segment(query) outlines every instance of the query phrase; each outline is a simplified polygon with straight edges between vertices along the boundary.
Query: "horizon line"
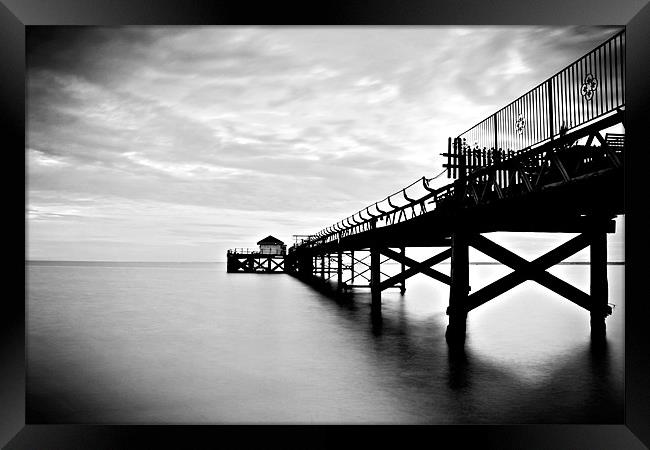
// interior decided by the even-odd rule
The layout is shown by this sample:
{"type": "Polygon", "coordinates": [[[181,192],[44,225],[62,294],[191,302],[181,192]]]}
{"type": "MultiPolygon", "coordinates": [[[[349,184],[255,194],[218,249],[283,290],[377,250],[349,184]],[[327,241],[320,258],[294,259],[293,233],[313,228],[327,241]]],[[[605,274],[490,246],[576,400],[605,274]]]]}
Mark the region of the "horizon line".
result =
{"type": "MultiPolygon", "coordinates": [[[[38,259],[25,259],[25,262],[30,263],[34,262],[37,263],[43,262],[54,263],[58,262],[65,263],[147,263],[170,264],[198,264],[224,263],[227,262],[222,260],[208,261],[139,261],[109,260],[60,260],[38,259]]],[[[506,265],[496,261],[470,261],[469,264],[480,265],[506,265]]],[[[590,261],[563,261],[556,264],[557,265],[563,265],[590,264],[590,261]]],[[[607,261],[607,265],[624,265],[626,261],[607,261]]],[[[441,262],[442,265],[449,265],[451,262],[441,262]]]]}

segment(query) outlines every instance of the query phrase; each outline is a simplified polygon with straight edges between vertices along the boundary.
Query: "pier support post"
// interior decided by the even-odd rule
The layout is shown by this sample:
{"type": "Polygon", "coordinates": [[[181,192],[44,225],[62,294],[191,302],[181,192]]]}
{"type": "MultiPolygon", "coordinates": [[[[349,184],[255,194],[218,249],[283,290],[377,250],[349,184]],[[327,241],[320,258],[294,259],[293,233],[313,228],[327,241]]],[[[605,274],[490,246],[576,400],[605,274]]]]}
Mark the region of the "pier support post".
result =
{"type": "Polygon", "coordinates": [[[327,279],[329,280],[331,277],[331,254],[328,253],[327,256],[327,279]]]}
{"type": "Polygon", "coordinates": [[[342,291],[343,285],[342,287],[343,281],[343,257],[342,250],[340,249],[338,250],[337,259],[337,291],[340,292],[342,291]]]}
{"type": "Polygon", "coordinates": [[[370,249],[371,255],[371,262],[370,266],[371,277],[370,281],[372,304],[373,309],[381,307],[380,270],[380,259],[381,255],[378,248],[373,247],[370,249]]]}
{"type": "Polygon", "coordinates": [[[351,250],[350,254],[351,256],[351,267],[350,265],[351,273],[351,279],[350,281],[352,285],[354,285],[355,279],[355,270],[354,266],[355,262],[354,250],[351,250]]]}
{"type": "Polygon", "coordinates": [[[465,342],[467,311],[466,307],[469,290],[469,275],[468,242],[467,235],[462,232],[456,232],[452,234],[451,280],[449,303],[447,310],[449,321],[445,336],[449,345],[463,344],[465,342]]]}
{"type": "MultiPolygon", "coordinates": [[[[401,267],[401,271],[402,275],[404,273],[406,269],[404,261],[405,253],[405,247],[401,247],[400,250],[400,254],[402,258],[401,267]]],[[[404,295],[406,288],[406,279],[405,279],[401,282],[400,289],[400,295],[404,295]]]]}
{"type": "Polygon", "coordinates": [[[309,255],[303,255],[297,256],[298,262],[298,271],[299,275],[308,277],[313,275],[313,257],[310,253],[309,255]]]}
{"type": "Polygon", "coordinates": [[[322,254],[320,260],[320,267],[321,277],[323,280],[324,282],[325,278],[325,256],[326,255],[322,254]]]}
{"type": "Polygon", "coordinates": [[[590,247],[590,284],[591,304],[590,319],[592,340],[604,340],[606,332],[605,318],[607,314],[608,300],[607,259],[607,247],[606,232],[602,231],[595,231],[592,236],[590,247]]]}
{"type": "MultiPolygon", "coordinates": [[[[462,222],[456,223],[456,230],[451,237],[452,242],[451,265],[451,279],[449,305],[447,312],[449,322],[445,336],[449,345],[463,345],[466,337],[467,301],[469,290],[469,261],[468,254],[469,250],[467,233],[462,228],[462,222]]],[[[467,172],[465,156],[461,154],[458,159],[459,171],[459,177],[454,183],[454,201],[458,207],[462,208],[466,199],[466,180],[467,172]]]]}

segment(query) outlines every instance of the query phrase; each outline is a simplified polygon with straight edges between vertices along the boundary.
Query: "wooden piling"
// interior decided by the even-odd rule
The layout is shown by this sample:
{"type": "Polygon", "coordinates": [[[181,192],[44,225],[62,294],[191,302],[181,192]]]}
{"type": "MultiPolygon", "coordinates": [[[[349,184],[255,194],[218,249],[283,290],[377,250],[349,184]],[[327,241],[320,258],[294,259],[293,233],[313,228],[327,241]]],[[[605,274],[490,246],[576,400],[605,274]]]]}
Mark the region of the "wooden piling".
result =
{"type": "Polygon", "coordinates": [[[325,255],[323,254],[321,254],[320,263],[320,267],[321,277],[324,281],[325,279],[325,255]]]}
{"type": "MultiPolygon", "coordinates": [[[[405,263],[403,258],[405,257],[405,247],[401,247],[400,250],[400,254],[402,258],[401,267],[401,271],[402,275],[405,272],[406,268],[405,263]]],[[[404,295],[406,288],[406,278],[401,282],[400,289],[400,295],[404,295]]]]}
{"type": "Polygon", "coordinates": [[[342,291],[343,285],[343,257],[342,250],[339,248],[337,255],[337,289],[339,292],[342,291]]]}
{"type": "Polygon", "coordinates": [[[590,282],[591,306],[590,315],[591,333],[592,339],[600,340],[605,338],[606,330],[605,320],[608,303],[607,255],[607,247],[606,232],[598,231],[593,233],[590,245],[590,282]]]}
{"type": "MultiPolygon", "coordinates": [[[[447,342],[451,345],[464,343],[466,334],[467,304],[467,299],[469,292],[469,249],[467,232],[463,228],[463,224],[459,222],[456,226],[456,230],[451,234],[452,245],[451,250],[451,279],[449,303],[447,310],[449,321],[446,333],[447,342]]],[[[454,186],[454,201],[460,209],[463,205],[465,200],[466,184],[466,162],[464,156],[459,156],[460,175],[454,186]]]]}
{"type": "Polygon", "coordinates": [[[373,308],[381,307],[381,300],[380,277],[380,254],[379,250],[374,246],[371,250],[371,277],[370,281],[372,304],[373,308]]]}
{"type": "Polygon", "coordinates": [[[466,329],[467,311],[466,307],[469,290],[469,263],[468,258],[469,248],[466,234],[462,232],[452,233],[451,276],[452,280],[450,288],[449,306],[447,312],[449,318],[449,322],[446,333],[446,337],[449,344],[461,344],[465,342],[466,329]]]}
{"type": "Polygon", "coordinates": [[[328,278],[328,281],[331,276],[331,254],[328,253],[327,258],[327,280],[328,278]]]}

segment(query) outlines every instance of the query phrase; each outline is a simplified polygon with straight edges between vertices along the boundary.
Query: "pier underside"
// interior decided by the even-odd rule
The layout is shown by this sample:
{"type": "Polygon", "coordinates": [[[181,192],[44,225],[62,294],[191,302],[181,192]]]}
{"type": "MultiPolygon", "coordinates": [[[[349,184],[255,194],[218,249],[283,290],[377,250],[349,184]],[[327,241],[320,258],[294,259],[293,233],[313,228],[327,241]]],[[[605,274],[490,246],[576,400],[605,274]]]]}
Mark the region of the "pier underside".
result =
{"type": "Polygon", "coordinates": [[[624,31],[577,61],[456,137],[448,139],[445,168],[452,183],[434,189],[429,183],[437,177],[421,179],[296,243],[287,256],[287,271],[305,279],[321,278],[328,281],[336,275],[338,290],[366,286],[371,292],[373,310],[381,309],[381,290],[397,287],[404,293],[407,279],[416,274],[422,274],[449,286],[449,323],[446,335],[449,343],[464,342],[467,313],[530,279],[590,312],[593,339],[600,340],[605,334],[605,317],[612,313],[607,301],[607,233],[614,233],[616,216],[624,214],[625,126],[624,65],[624,31]],[[577,235],[539,258],[529,261],[483,236],[492,232],[572,233],[577,235]],[[469,246],[511,268],[513,272],[475,292],[471,291],[469,280],[469,246]],[[590,292],[584,292],[549,273],[548,269],[586,248],[590,251],[590,292]],[[406,256],[406,247],[432,247],[432,255],[419,262],[406,256]],[[450,259],[451,275],[435,270],[435,264],[450,259]],[[598,71],[595,56],[601,61],[609,61],[610,71],[598,71]],[[399,273],[389,273],[384,264],[400,265],[399,273]]]}
{"type": "Polygon", "coordinates": [[[615,232],[614,217],[622,212],[622,186],[622,169],[613,169],[594,177],[588,177],[574,182],[550,187],[541,192],[530,193],[520,198],[514,197],[468,208],[439,208],[404,222],[374,228],[313,247],[299,247],[286,258],[288,271],[300,277],[336,281],[337,290],[341,291],[353,288],[370,288],[373,309],[381,309],[381,291],[396,287],[404,294],[407,279],[417,274],[423,274],[450,287],[447,339],[450,344],[463,344],[465,337],[467,316],[469,312],[528,280],[534,281],[590,312],[593,339],[600,340],[605,336],[605,318],[612,312],[607,299],[606,234],[615,232]],[[517,232],[570,233],[579,235],[530,262],[482,235],[490,232],[517,232]],[[469,280],[469,246],[511,268],[513,272],[475,292],[471,291],[469,280]],[[584,292],[546,271],[586,247],[590,248],[590,265],[591,285],[590,292],[584,292]],[[404,250],[408,247],[431,247],[432,255],[421,262],[407,257],[404,250]],[[448,259],[451,264],[451,276],[436,270],[434,266],[448,259]],[[383,267],[388,263],[399,266],[399,273],[388,273],[383,267]]]}
{"type": "Polygon", "coordinates": [[[245,254],[235,254],[227,254],[227,273],[285,273],[285,259],[284,255],[245,254]]]}

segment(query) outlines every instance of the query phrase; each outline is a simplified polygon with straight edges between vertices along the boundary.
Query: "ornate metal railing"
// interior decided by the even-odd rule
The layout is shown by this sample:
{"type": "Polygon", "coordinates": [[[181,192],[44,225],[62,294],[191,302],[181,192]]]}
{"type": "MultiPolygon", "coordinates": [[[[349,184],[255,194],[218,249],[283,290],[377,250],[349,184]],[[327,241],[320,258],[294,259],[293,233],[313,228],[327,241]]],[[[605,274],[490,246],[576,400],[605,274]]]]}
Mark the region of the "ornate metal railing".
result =
{"type": "Polygon", "coordinates": [[[447,156],[448,177],[458,177],[457,158],[459,153],[466,154],[466,167],[468,171],[511,157],[520,152],[553,139],[624,106],[625,84],[625,29],[579,59],[504,107],[450,141],[447,156]]]}
{"type": "Polygon", "coordinates": [[[404,188],[334,224],[297,242],[295,246],[315,246],[365,231],[406,221],[431,211],[453,205],[475,205],[521,195],[604,171],[621,167],[624,147],[624,135],[613,135],[603,139],[599,131],[622,122],[624,113],[625,35],[623,30],[563,70],[486,119],[449,142],[447,172],[462,176],[460,180],[437,189],[430,187],[431,178],[422,177],[404,188]],[[474,139],[475,147],[471,149],[466,143],[468,139],[474,139]],[[585,145],[578,145],[577,140],[588,137],[585,145]],[[456,193],[458,187],[464,191],[460,197],[456,193]],[[601,146],[591,146],[595,138],[601,146]]]}

